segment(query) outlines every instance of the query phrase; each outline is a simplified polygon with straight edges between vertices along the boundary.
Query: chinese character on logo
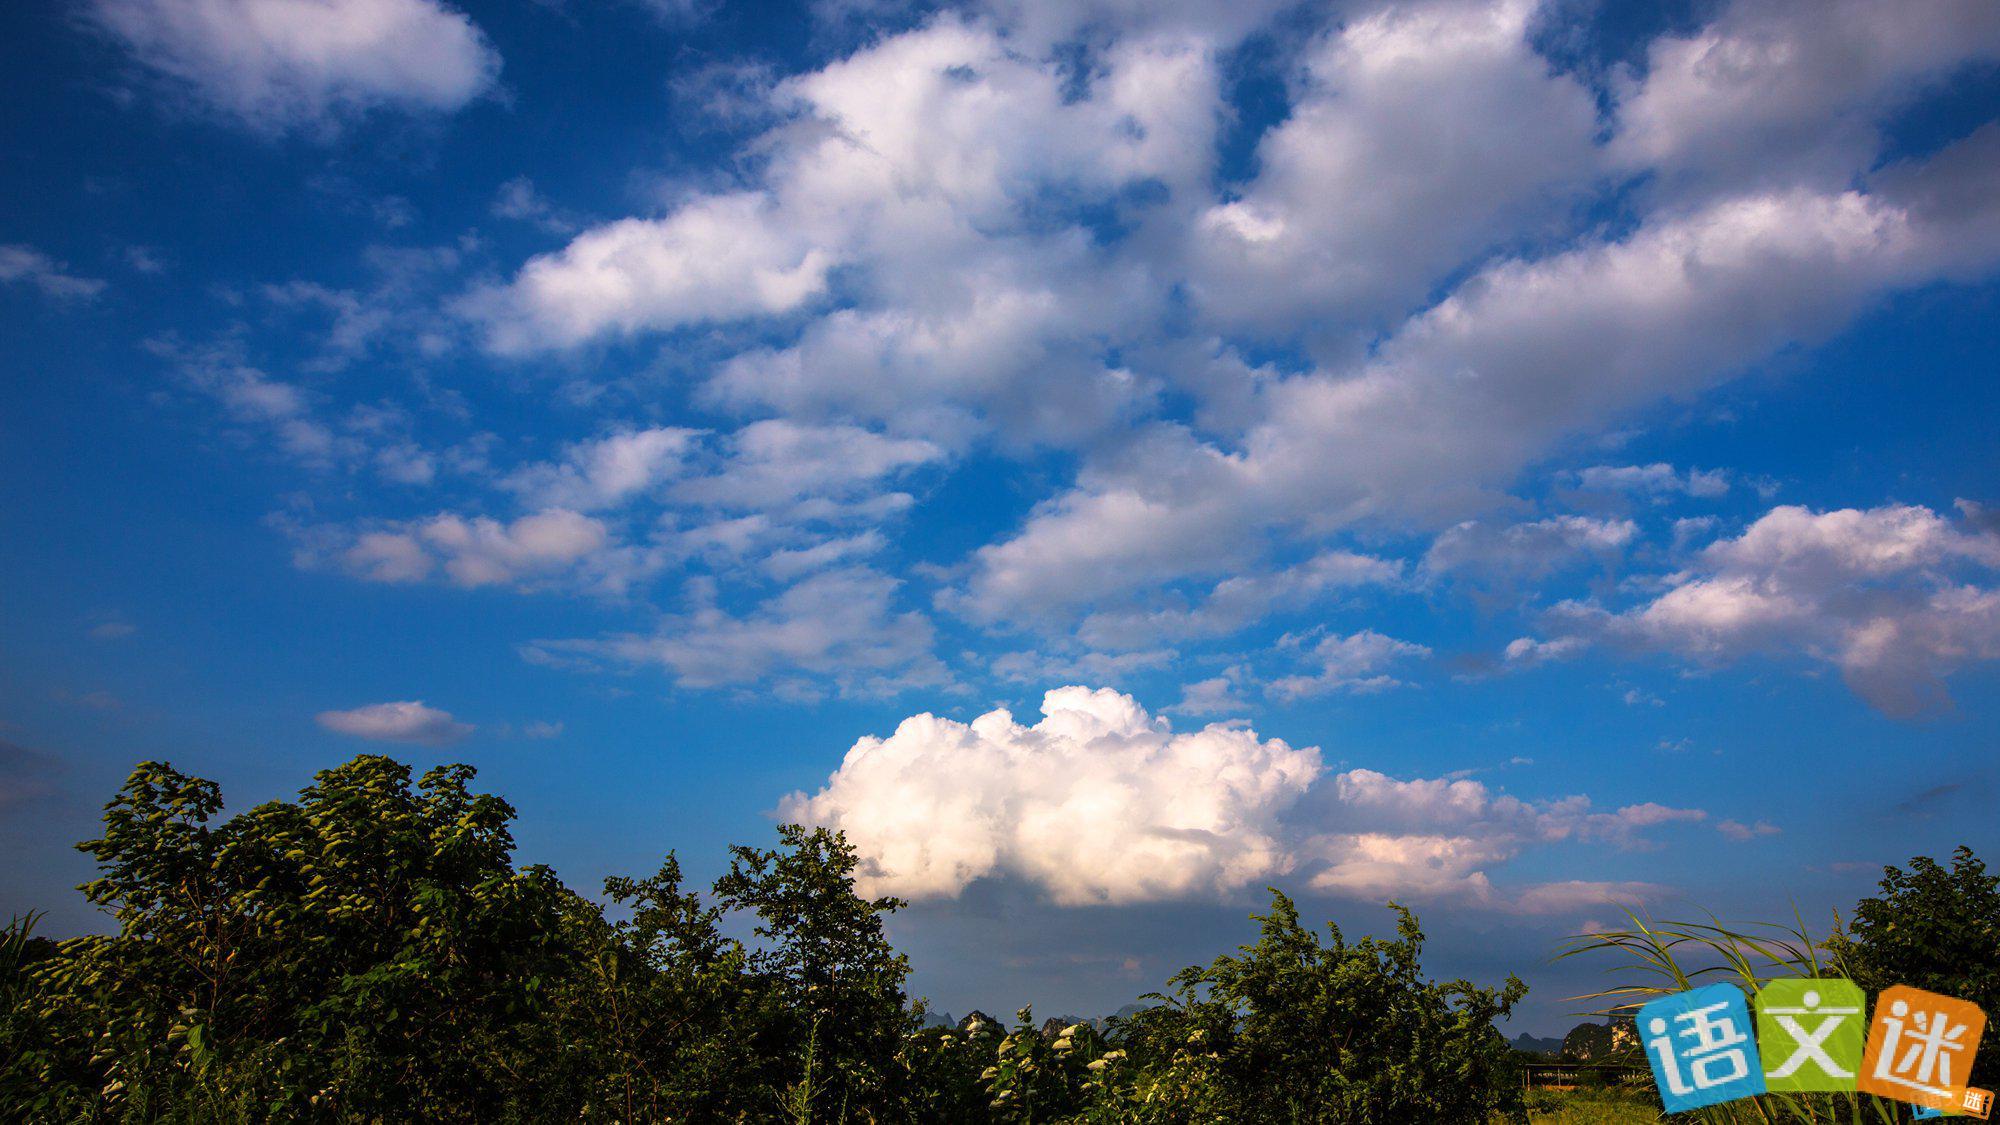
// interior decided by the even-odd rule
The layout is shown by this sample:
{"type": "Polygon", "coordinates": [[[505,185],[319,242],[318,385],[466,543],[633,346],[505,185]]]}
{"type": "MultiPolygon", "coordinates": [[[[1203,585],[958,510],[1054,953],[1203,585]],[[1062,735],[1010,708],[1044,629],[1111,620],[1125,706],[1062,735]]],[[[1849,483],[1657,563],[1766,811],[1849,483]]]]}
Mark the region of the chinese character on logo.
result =
{"type": "Polygon", "coordinates": [[[1963,1116],[1984,1120],[1988,1119],[1995,1099],[1992,1092],[1976,1088],[1967,1088],[1957,1103],[1949,1109],[1936,1109],[1928,1107],[1917,1107],[1912,1114],[1913,1120],[1929,1120],[1963,1116]]]}
{"type": "Polygon", "coordinates": [[[1765,1066],[1764,1077],[1769,1091],[1853,1091],[1864,1051],[1865,1029],[1865,995],[1859,987],[1843,979],[1785,979],[1768,982],[1755,996],[1758,1038],[1765,1066]]]}
{"type": "Polygon", "coordinates": [[[1858,1082],[1858,1090],[1926,1107],[1962,1111],[1967,1082],[1986,1017],[1975,1004],[1905,986],[1894,986],[1879,994],[1858,1082]]]}
{"type": "Polygon", "coordinates": [[[1638,1030],[1667,1112],[1678,1112],[1765,1093],[1765,1081],[1756,1044],[1748,1033],[1751,1023],[1743,994],[1731,984],[1715,984],[1661,998],[1641,1007],[1637,1015],[1638,1030]]]}

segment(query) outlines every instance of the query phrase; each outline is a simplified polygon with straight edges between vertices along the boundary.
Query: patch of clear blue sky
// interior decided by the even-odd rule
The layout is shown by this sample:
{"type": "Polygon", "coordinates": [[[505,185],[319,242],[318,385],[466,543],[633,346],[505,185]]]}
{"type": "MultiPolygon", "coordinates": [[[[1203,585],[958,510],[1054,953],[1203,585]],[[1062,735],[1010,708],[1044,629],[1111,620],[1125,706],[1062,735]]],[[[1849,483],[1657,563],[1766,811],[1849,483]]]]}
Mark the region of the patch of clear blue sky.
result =
{"type": "MultiPolygon", "coordinates": [[[[727,184],[744,174],[738,142],[757,125],[705,119],[686,89],[707,66],[756,63],[783,74],[836,54],[863,32],[816,26],[802,6],[725,5],[694,25],[659,23],[635,6],[479,4],[474,16],[504,55],[506,99],[481,101],[447,121],[369,120],[331,144],[269,139],[120,94],[128,64],[58,4],[36,0],[0,10],[0,243],[29,244],[110,285],[99,301],[62,305],[15,287],[0,295],[0,740],[34,752],[0,789],[0,912],[47,908],[57,932],[98,924],[67,889],[88,874],[69,844],[92,833],[97,808],[137,758],[162,758],[222,781],[234,807],[289,793],[356,746],[310,723],[318,710],[420,695],[487,730],[459,747],[397,751],[413,763],[466,759],[521,809],[520,849],[587,890],[605,874],[646,870],[675,848],[698,878],[716,873],[726,843],[764,840],[779,796],[821,783],[850,743],[925,708],[967,718],[999,703],[1032,717],[1043,685],[978,682],[972,695],[788,704],[749,692],[672,690],[655,674],[581,676],[521,661],[520,642],[644,627],[632,609],[582,599],[373,585],[293,566],[291,543],[268,523],[310,474],[229,438],[172,386],[148,340],[209,341],[241,319],[252,358],[279,371],[319,355],[309,317],[245,312],[228,294],[296,279],[367,288],[377,277],[359,247],[443,245],[476,228],[470,270],[500,276],[563,236],[487,218],[496,190],[524,174],[555,204],[589,220],[644,212],[674,186],[727,184]],[[533,742],[492,730],[561,720],[561,739],[533,742]],[[159,274],[130,268],[132,246],[159,258],[159,274]],[[113,641],[89,633],[114,619],[137,630],[113,641]],[[408,224],[384,228],[392,199],[408,203],[408,224]]],[[[1872,879],[1851,867],[1969,843],[2000,854],[1991,805],[2000,674],[1978,665],[1954,676],[1958,712],[1921,724],[1895,723],[1794,661],[1693,677],[1665,661],[1571,664],[1504,678],[1472,674],[1519,626],[1440,594],[1374,592],[1289,616],[1193,655],[1216,669],[1296,628],[1374,629],[1431,646],[1441,659],[1421,690],[1259,706],[1257,731],[1403,777],[1467,770],[1527,797],[1588,793],[1601,808],[1648,800],[1785,823],[1786,833],[1744,849],[1703,830],[1663,832],[1664,850],[1600,855],[1590,877],[1682,884],[1707,908],[1770,914],[1772,875],[1809,911],[1850,904],[1872,879]],[[1627,689],[1665,704],[1624,703],[1627,689]]],[[[1542,468],[1662,460],[1776,482],[1770,502],[1748,490],[1672,509],[1741,526],[1773,501],[1823,507],[2000,498],[1999,285],[1913,291],[1712,396],[1656,408],[1622,449],[1567,449],[1542,468]]],[[[1051,909],[1018,888],[976,885],[961,903],[921,905],[895,927],[939,1007],[1103,1013],[1249,932],[1241,904],[1078,910],[1051,909]]],[[[896,548],[902,561],[950,562],[1008,531],[1071,470],[1058,454],[1024,465],[987,454],[917,481],[925,499],[896,548]]],[[[466,399],[479,428],[503,431],[523,458],[592,434],[598,415],[562,404],[561,374],[531,373],[460,351],[420,374],[466,399]]],[[[1541,922],[1433,911],[1439,969],[1489,979],[1517,970],[1538,985],[1522,1026],[1560,1031],[1574,972],[1539,967],[1553,935],[1541,922]]],[[[1232,86],[1241,115],[1223,145],[1225,173],[1248,173],[1258,132],[1284,109],[1282,32],[1244,47],[1232,86]]],[[[1989,69],[1961,77],[1893,123],[1890,158],[1933,150],[1994,113],[1997,80],[1989,69]]],[[[656,422],[716,423],[653,371],[657,340],[573,361],[593,381],[637,380],[631,409],[656,422]]],[[[1552,55],[1594,73],[1695,9],[1641,13],[1606,4],[1552,55]]],[[[417,497],[357,481],[352,495],[316,493],[322,511],[417,515],[449,506],[453,486],[417,497]]],[[[352,402],[411,385],[410,361],[361,357],[342,378],[352,402]]],[[[1186,666],[1118,682],[1155,711],[1177,700],[1186,666]]],[[[1551,848],[1510,864],[1511,880],[1576,877],[1575,854],[1551,848]]],[[[1034,647],[1034,639],[986,636],[940,617],[940,650],[1034,647]]],[[[1320,899],[1310,906],[1359,931],[1388,925],[1379,908],[1320,899]]],[[[691,331],[664,362],[698,365],[714,344],[691,331]]],[[[1568,579],[1576,595],[1603,588],[1608,576],[1585,568],[1568,579]]]]}

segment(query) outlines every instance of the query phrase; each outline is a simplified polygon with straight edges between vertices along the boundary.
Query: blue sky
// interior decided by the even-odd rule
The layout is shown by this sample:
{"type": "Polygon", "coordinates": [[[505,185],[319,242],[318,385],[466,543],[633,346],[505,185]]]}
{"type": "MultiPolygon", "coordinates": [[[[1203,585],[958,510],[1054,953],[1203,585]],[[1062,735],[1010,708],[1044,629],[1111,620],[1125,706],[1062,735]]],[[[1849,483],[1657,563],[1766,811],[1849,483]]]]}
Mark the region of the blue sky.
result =
{"type": "Polygon", "coordinates": [[[1984,0],[1937,1],[1918,19],[1870,3],[1118,3],[716,5],[405,0],[36,0],[0,14],[0,355],[0,898],[66,932],[101,925],[73,893],[97,810],[135,760],[158,757],[222,782],[235,807],[287,793],[356,751],[468,762],[521,810],[520,851],[584,889],[676,850],[698,875],[787,816],[843,827],[866,856],[869,888],[914,899],[893,930],[938,1007],[1106,1012],[1240,938],[1267,883],[1354,930],[1382,930],[1391,897],[1420,910],[1440,972],[1534,985],[1520,1028],[1559,1032],[1588,977],[1546,961],[1559,937],[1632,908],[1772,918],[1849,906],[1887,863],[1965,843],[1993,852],[1994,731],[2000,728],[2000,388],[2000,15],[1984,0]]]}

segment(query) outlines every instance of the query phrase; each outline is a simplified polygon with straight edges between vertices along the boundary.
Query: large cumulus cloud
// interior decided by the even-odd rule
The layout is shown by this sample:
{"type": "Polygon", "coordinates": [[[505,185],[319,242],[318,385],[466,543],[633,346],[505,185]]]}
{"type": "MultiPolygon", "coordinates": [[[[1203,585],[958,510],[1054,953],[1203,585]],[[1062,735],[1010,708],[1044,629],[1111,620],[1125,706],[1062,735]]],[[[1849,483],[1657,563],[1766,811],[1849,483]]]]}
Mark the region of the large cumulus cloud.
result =
{"type": "Polygon", "coordinates": [[[927,713],[910,716],[888,738],[861,738],[818,793],[793,793],[780,803],[785,818],[842,829],[863,857],[862,891],[916,898],[955,897],[975,880],[1004,877],[1034,886],[1057,904],[1074,906],[1215,897],[1277,881],[1360,898],[1451,901],[1475,907],[1522,912],[1549,912],[1657,897],[1665,888],[1641,882],[1574,881],[1501,887],[1487,873],[1530,848],[1577,840],[1627,849],[1650,847],[1649,828],[1708,820],[1705,811],[1644,802],[1600,812],[1582,795],[1528,802],[1467,778],[1399,779],[1365,768],[1330,775],[1318,749],[1260,737],[1245,725],[1216,724],[1183,733],[1115,690],[1067,686],[1046,693],[1039,722],[1025,726],[1006,710],[993,710],[966,724],[927,713]]]}

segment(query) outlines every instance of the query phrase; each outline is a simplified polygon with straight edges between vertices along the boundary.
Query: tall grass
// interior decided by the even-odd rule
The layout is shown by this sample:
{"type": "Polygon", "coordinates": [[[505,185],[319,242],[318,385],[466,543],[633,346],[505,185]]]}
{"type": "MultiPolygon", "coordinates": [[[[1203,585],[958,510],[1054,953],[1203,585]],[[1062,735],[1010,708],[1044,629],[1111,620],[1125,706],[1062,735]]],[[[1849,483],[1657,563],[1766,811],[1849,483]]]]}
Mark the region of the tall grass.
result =
{"type": "MultiPolygon", "coordinates": [[[[1629,927],[1567,938],[1557,960],[1588,955],[1615,958],[1603,971],[1615,980],[1609,987],[1571,999],[1599,1004],[1585,1014],[1627,1016],[1652,999],[1712,983],[1732,982],[1752,998],[1765,983],[1781,978],[1850,976],[1840,958],[1824,940],[1815,940],[1796,911],[1793,926],[1769,923],[1726,923],[1711,914],[1706,922],[1656,921],[1626,908],[1629,927]]],[[[1871,1095],[1770,1093],[1674,1116],[1674,1120],[1716,1125],[1822,1123],[1829,1125],[1893,1125],[1906,1119],[1907,1106],[1871,1095]]],[[[1836,913],[1834,931],[1842,925],[1836,913]]]]}

